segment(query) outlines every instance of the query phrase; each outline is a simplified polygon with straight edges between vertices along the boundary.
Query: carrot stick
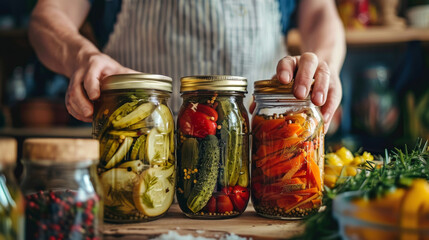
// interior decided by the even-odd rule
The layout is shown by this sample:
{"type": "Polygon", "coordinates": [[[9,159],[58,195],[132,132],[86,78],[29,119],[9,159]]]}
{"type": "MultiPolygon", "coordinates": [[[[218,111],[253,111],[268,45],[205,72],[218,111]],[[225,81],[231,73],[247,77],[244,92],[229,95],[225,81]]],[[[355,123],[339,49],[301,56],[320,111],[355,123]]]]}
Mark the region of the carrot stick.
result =
{"type": "Polygon", "coordinates": [[[299,163],[295,165],[282,177],[282,181],[285,180],[291,179],[294,174],[303,166],[304,162],[304,153],[302,153],[298,155],[298,157],[293,158],[295,159],[291,159],[291,161],[296,160],[294,161],[299,161],[299,163]],[[299,158],[301,158],[302,159],[298,159],[299,156],[299,158]]]}
{"type": "Polygon", "coordinates": [[[259,157],[263,157],[271,154],[284,149],[289,148],[295,145],[303,140],[303,139],[296,136],[295,136],[287,138],[277,140],[271,141],[273,140],[266,139],[266,142],[263,144],[261,144],[255,154],[259,157]]]}
{"type": "Polygon", "coordinates": [[[307,158],[307,162],[308,174],[312,183],[314,183],[319,190],[320,191],[322,191],[320,170],[318,166],[315,162],[314,163],[313,156],[311,156],[307,158]]]}
{"type": "Polygon", "coordinates": [[[291,170],[295,171],[294,172],[291,176],[298,171],[299,167],[300,169],[304,162],[304,159],[303,154],[300,154],[295,157],[289,160],[281,162],[269,168],[265,168],[263,167],[261,168],[265,175],[269,177],[274,177],[282,174],[291,170]]]}
{"type": "Polygon", "coordinates": [[[265,138],[268,133],[269,132],[278,127],[286,121],[283,119],[273,119],[271,120],[264,120],[260,125],[257,130],[254,130],[254,135],[257,139],[261,139],[265,138]]]}
{"type": "Polygon", "coordinates": [[[285,213],[288,213],[294,209],[302,205],[315,199],[320,196],[319,195],[318,193],[317,193],[312,196],[313,197],[308,198],[305,200],[299,203],[288,209],[285,213]]]}
{"type": "Polygon", "coordinates": [[[300,124],[294,123],[289,124],[285,122],[285,123],[280,126],[277,128],[267,133],[267,137],[271,139],[282,139],[290,137],[296,134],[297,136],[304,131],[304,129],[300,124]]]}

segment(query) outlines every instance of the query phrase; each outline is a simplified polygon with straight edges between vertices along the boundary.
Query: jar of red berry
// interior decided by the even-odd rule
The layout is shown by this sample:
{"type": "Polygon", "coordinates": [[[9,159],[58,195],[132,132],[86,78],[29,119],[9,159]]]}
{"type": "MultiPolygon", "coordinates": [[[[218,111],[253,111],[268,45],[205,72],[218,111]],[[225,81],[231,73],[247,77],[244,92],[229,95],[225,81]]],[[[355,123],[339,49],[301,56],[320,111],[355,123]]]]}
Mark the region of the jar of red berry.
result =
{"type": "Polygon", "coordinates": [[[17,149],[17,143],[15,139],[9,138],[0,138],[0,239],[9,240],[20,240],[24,239],[24,201],[19,186],[15,180],[13,172],[16,163],[17,149]]]}
{"type": "Polygon", "coordinates": [[[254,207],[257,213],[265,217],[285,219],[297,219],[317,212],[321,205],[323,183],[322,179],[324,158],[323,157],[324,146],[323,121],[319,108],[313,104],[309,98],[302,100],[296,99],[292,93],[293,82],[287,85],[281,84],[276,80],[255,81],[255,97],[256,105],[252,120],[252,160],[251,183],[252,189],[251,194],[254,207]]]}
{"type": "Polygon", "coordinates": [[[208,218],[212,219],[236,217],[246,209],[249,198],[249,122],[246,110],[243,103],[243,99],[247,88],[247,81],[244,77],[220,75],[216,76],[197,76],[185,77],[181,79],[181,89],[183,100],[183,104],[178,116],[177,144],[178,148],[177,155],[178,160],[177,175],[177,189],[176,193],[179,205],[186,216],[193,218],[208,218]]]}
{"type": "Polygon", "coordinates": [[[24,142],[23,151],[23,158],[24,172],[21,187],[25,198],[26,214],[25,230],[26,239],[102,239],[101,229],[103,218],[103,205],[100,198],[101,194],[96,169],[99,156],[99,145],[97,140],[81,139],[28,139],[24,142]]]}

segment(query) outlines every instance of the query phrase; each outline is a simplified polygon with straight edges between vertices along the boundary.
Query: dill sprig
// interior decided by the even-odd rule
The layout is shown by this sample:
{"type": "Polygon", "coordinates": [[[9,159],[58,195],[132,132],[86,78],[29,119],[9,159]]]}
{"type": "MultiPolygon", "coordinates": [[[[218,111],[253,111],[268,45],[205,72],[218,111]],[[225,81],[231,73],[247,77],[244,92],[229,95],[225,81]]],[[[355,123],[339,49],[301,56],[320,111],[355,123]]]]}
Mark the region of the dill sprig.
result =
{"type": "Polygon", "coordinates": [[[332,207],[333,199],[340,193],[359,190],[363,192],[363,197],[370,199],[383,196],[387,192],[392,191],[397,188],[406,187],[410,186],[414,178],[421,178],[429,180],[429,156],[428,141],[424,141],[420,138],[413,149],[409,151],[406,145],[403,151],[396,148],[392,151],[385,150],[385,156],[380,158],[383,164],[379,167],[373,162],[368,162],[364,170],[360,171],[356,176],[350,177],[341,177],[334,188],[330,189],[325,186],[323,201],[325,208],[324,210],[306,219],[305,220],[305,231],[303,235],[296,237],[296,239],[340,239],[338,224],[332,213],[333,205],[332,207]]]}

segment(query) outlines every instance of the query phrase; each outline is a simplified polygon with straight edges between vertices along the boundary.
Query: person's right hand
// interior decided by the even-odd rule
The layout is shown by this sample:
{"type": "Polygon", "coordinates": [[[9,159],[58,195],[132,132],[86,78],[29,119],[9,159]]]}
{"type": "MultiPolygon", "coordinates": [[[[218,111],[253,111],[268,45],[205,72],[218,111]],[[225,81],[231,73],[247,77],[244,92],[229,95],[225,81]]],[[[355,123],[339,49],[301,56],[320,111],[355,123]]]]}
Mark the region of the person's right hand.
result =
{"type": "Polygon", "coordinates": [[[137,72],[123,66],[108,56],[102,53],[93,53],[87,57],[83,57],[77,61],[71,76],[65,99],[66,106],[69,113],[74,117],[79,120],[87,122],[91,122],[93,113],[93,104],[90,102],[99,98],[100,94],[100,82],[107,76],[114,74],[133,73],[137,72]]]}

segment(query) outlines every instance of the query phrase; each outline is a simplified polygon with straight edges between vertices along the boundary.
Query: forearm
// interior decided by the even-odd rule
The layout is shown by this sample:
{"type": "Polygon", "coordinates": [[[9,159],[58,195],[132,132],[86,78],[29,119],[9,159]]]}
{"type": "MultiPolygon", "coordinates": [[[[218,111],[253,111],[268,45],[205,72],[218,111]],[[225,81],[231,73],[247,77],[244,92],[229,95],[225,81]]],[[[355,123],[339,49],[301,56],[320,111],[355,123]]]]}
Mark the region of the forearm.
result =
{"type": "Polygon", "coordinates": [[[335,7],[333,0],[316,0],[317,3],[311,0],[303,0],[300,7],[299,22],[299,28],[302,38],[302,52],[313,52],[322,60],[326,61],[332,71],[339,73],[343,63],[346,51],[345,36],[344,30],[335,7]]]}
{"type": "MultiPolygon", "coordinates": [[[[59,4],[48,1],[40,1],[32,13],[29,29],[29,38],[31,43],[35,50],[37,55],[44,65],[54,71],[70,77],[73,73],[76,66],[81,59],[91,54],[100,52],[89,40],[79,34],[79,27],[82,23],[84,16],[77,16],[77,13],[73,15],[73,11],[67,13],[70,15],[65,15],[63,9],[59,4]]],[[[84,5],[83,8],[77,8],[77,11],[86,9],[84,5]]],[[[80,12],[80,14],[87,14],[80,12]]]]}

